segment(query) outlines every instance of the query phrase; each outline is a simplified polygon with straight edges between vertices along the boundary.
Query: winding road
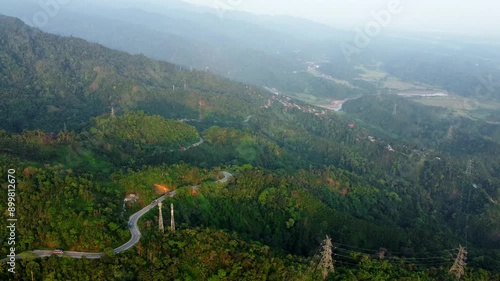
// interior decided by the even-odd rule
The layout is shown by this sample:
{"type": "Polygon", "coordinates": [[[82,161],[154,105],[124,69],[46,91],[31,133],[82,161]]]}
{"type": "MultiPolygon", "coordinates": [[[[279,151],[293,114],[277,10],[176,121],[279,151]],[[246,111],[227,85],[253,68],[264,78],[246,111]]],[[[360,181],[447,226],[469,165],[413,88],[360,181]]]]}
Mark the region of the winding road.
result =
{"type": "MultiPolygon", "coordinates": [[[[177,190],[167,193],[155,200],[151,203],[139,211],[131,215],[128,222],[128,226],[131,233],[131,237],[129,241],[113,250],[115,254],[125,251],[133,247],[138,243],[141,238],[141,233],[139,229],[137,224],[139,219],[145,214],[157,206],[160,202],[164,201],[166,197],[173,197],[177,194],[177,190]]],[[[56,255],[61,257],[80,258],[85,257],[88,259],[98,259],[105,255],[102,253],[78,252],[72,251],[64,251],[63,254],[56,255]]],[[[28,252],[42,258],[50,256],[55,253],[51,250],[35,250],[28,252]]],[[[223,178],[215,182],[220,183],[224,183],[228,182],[233,175],[229,172],[223,171],[224,178],[223,178]]],[[[16,260],[23,259],[22,255],[16,255],[16,260]]],[[[8,258],[0,260],[0,262],[4,262],[8,261],[8,258]]],[[[200,186],[191,186],[192,189],[196,189],[200,186]]]]}

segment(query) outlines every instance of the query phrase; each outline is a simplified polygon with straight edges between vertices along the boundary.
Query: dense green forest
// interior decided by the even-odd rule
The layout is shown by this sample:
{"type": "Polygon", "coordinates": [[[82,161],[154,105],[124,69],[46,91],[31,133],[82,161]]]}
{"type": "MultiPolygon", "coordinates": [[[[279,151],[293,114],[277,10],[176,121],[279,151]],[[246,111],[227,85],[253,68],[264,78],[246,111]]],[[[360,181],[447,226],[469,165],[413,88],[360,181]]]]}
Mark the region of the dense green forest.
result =
{"type": "MultiPolygon", "coordinates": [[[[327,280],[454,280],[448,272],[460,244],[466,245],[469,253],[467,270],[464,280],[498,280],[500,268],[500,175],[498,126],[455,116],[443,108],[429,108],[409,100],[391,96],[365,97],[346,103],[343,113],[328,112],[285,97],[277,97],[260,89],[226,80],[205,72],[183,70],[174,65],[114,51],[74,38],[57,37],[28,27],[16,19],[0,17],[0,84],[3,101],[0,117],[0,172],[5,178],[9,169],[15,169],[17,181],[18,253],[39,249],[56,249],[97,252],[104,251],[106,256],[99,260],[59,258],[27,259],[18,262],[16,280],[40,279],[47,280],[208,280],[320,280],[318,249],[327,235],[333,238],[336,268],[327,280]],[[138,224],[144,236],[133,250],[114,255],[111,249],[129,240],[128,217],[159,196],[155,183],[179,192],[166,202],[176,205],[178,232],[161,234],[157,230],[158,212],[149,212],[138,224]],[[229,170],[234,176],[227,184],[213,183],[229,170]],[[135,202],[124,202],[125,196],[135,194],[140,198],[135,202]],[[395,103],[401,108],[395,117],[392,110],[395,103]],[[474,164],[470,172],[466,167],[471,160],[474,164]],[[182,187],[199,186],[196,190],[182,187]]],[[[1,207],[5,209],[7,182],[0,196],[1,207]]],[[[3,263],[0,278],[11,278],[3,263]]],[[[0,232],[3,242],[9,231],[3,227],[0,232]]],[[[4,242],[0,252],[5,256],[9,246],[4,242]]],[[[167,223],[170,214],[164,209],[163,218],[167,223]]]]}
{"type": "Polygon", "coordinates": [[[24,129],[39,129],[56,133],[63,128],[70,130],[79,130],[88,125],[91,118],[110,111],[114,107],[118,113],[130,110],[142,110],[170,118],[206,119],[215,120],[219,118],[243,120],[254,104],[264,103],[262,94],[256,93],[256,89],[221,78],[206,72],[183,70],[179,67],[165,62],[154,61],[140,55],[132,56],[75,38],[63,38],[30,28],[17,19],[2,16],[2,25],[0,29],[0,70],[2,74],[0,82],[3,103],[1,120],[2,128],[12,131],[20,132],[24,129]]]}
{"type": "MultiPolygon", "coordinates": [[[[108,255],[99,260],[58,258],[54,256],[40,260],[20,261],[19,272],[15,278],[8,280],[31,280],[31,277],[46,280],[213,280],[321,280],[321,273],[317,268],[318,261],[301,258],[272,251],[269,247],[259,243],[242,241],[237,235],[208,228],[191,228],[180,230],[173,234],[158,235],[153,233],[143,240],[150,241],[139,245],[135,251],[116,256],[108,255]]],[[[438,280],[457,280],[446,273],[444,267],[435,267],[425,270],[415,270],[415,266],[401,260],[381,261],[362,254],[352,254],[350,265],[337,266],[334,274],[330,274],[328,280],[421,280],[425,281],[438,280]]],[[[467,271],[465,280],[495,280],[484,270],[467,271]]],[[[9,278],[3,269],[0,276],[9,278]]]]}

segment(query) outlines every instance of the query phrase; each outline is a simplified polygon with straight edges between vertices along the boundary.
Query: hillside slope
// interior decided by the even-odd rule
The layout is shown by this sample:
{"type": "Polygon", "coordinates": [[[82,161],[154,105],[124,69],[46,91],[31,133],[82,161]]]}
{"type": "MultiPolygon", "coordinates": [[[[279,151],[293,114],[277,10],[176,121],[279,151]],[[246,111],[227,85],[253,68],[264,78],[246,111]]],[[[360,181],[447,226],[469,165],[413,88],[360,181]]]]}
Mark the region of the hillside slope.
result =
{"type": "Polygon", "coordinates": [[[0,16],[0,73],[1,97],[3,101],[0,120],[2,129],[19,132],[25,129],[40,129],[50,131],[56,131],[64,129],[79,129],[87,124],[86,120],[110,111],[112,107],[118,112],[130,110],[141,110],[171,118],[236,118],[242,121],[256,104],[262,104],[267,93],[204,72],[183,70],[172,64],[152,60],[140,55],[133,56],[125,53],[111,50],[96,44],[89,43],[80,39],[59,37],[30,28],[17,19],[0,16]]]}

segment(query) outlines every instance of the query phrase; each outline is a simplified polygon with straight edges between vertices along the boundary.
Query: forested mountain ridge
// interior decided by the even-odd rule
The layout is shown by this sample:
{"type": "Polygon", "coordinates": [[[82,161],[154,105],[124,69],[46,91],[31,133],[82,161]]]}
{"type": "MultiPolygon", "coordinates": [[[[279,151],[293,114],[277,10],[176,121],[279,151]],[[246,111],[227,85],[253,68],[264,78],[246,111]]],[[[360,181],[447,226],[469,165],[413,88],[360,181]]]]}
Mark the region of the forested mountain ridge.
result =
{"type": "Polygon", "coordinates": [[[476,38],[446,34],[416,33],[401,34],[395,31],[387,31],[360,53],[353,56],[345,55],[341,47],[355,38],[356,32],[338,29],[310,21],[283,16],[265,16],[226,10],[217,5],[210,7],[202,7],[178,0],[158,3],[149,3],[147,7],[138,5],[130,1],[107,3],[101,1],[73,2],[57,6],[57,16],[40,24],[32,17],[41,7],[37,0],[12,1],[0,0],[5,7],[3,13],[23,19],[32,26],[38,26],[47,32],[68,36],[72,35],[116,49],[168,61],[177,64],[204,70],[208,68],[215,73],[242,82],[277,88],[282,92],[314,104],[322,104],[333,98],[338,99],[377,92],[378,88],[392,89],[393,83],[384,83],[384,76],[395,78],[409,84],[420,82],[431,88],[435,88],[475,100],[490,101],[498,100],[498,85],[494,78],[499,74],[497,65],[500,57],[496,47],[476,38]],[[310,65],[321,65],[321,72],[326,75],[322,78],[307,72],[310,65]]]}
{"type": "Polygon", "coordinates": [[[19,132],[23,129],[41,129],[51,131],[66,129],[79,129],[88,124],[84,121],[110,111],[112,107],[119,112],[130,110],[145,110],[171,118],[216,118],[220,115],[230,118],[244,119],[251,108],[264,103],[263,97],[269,94],[249,87],[232,82],[205,72],[182,70],[177,66],[168,63],[151,60],[139,55],[133,56],[121,52],[113,51],[96,44],[92,44],[76,38],[65,38],[52,35],[30,28],[17,19],[1,16],[0,21],[1,78],[3,107],[1,120],[2,128],[19,132]]]}
{"type": "MultiPolygon", "coordinates": [[[[486,157],[485,165],[476,165],[469,177],[463,169],[468,160],[432,145],[435,138],[422,134],[422,143],[412,143],[415,127],[405,127],[414,116],[386,114],[393,106],[389,97],[369,109],[370,99],[361,101],[368,112],[333,113],[281,96],[273,95],[202,72],[180,70],[174,65],[110,50],[78,39],[53,36],[27,27],[12,18],[2,18],[2,58],[8,63],[1,85],[5,87],[9,103],[0,116],[18,127],[3,127],[11,132],[0,131],[1,173],[14,167],[17,171],[22,216],[42,215],[19,222],[19,233],[23,236],[19,250],[31,250],[35,247],[46,248],[106,250],[128,238],[126,217],[158,196],[151,185],[160,184],[172,188],[201,185],[197,191],[181,192],[169,202],[176,204],[180,236],[157,233],[158,212],[148,213],[140,224],[145,239],[129,254],[109,256],[99,261],[68,261],[53,258],[22,262],[23,279],[30,278],[30,272],[59,279],[76,279],[71,267],[89,268],[89,280],[104,279],[105,268],[112,268],[113,278],[149,280],[154,275],[168,274],[171,279],[217,280],[302,279],[317,280],[315,253],[326,234],[334,237],[338,249],[338,275],[332,275],[331,280],[359,279],[366,280],[408,278],[426,280],[445,279],[457,244],[468,242],[470,256],[468,273],[470,278],[494,276],[498,263],[499,206],[491,201],[497,200],[498,164],[495,160],[496,147],[489,156],[485,150],[470,151],[470,157],[486,157]],[[224,169],[230,169],[236,177],[223,187],[211,183],[224,169]],[[388,117],[401,125],[383,135],[380,126],[388,117]],[[14,106],[23,98],[24,113],[33,111],[34,116],[15,115],[14,106]],[[186,151],[181,148],[197,140],[200,135],[206,142],[186,151]],[[141,198],[135,203],[124,203],[123,198],[135,193],[141,198]],[[51,113],[66,117],[66,126],[47,114],[49,106],[51,113]],[[24,91],[23,80],[36,86],[36,91],[24,91]],[[388,259],[377,258],[381,248],[387,249],[388,259]],[[420,261],[427,258],[438,259],[432,266],[420,261]],[[258,267],[269,260],[275,261],[260,272],[258,267]],[[55,67],[37,69],[38,62],[55,67]],[[32,48],[24,58],[22,48],[32,48]],[[254,240],[267,245],[255,247],[254,240]],[[142,272],[148,266],[150,273],[142,272]]],[[[478,129],[479,137],[459,129],[456,139],[482,140],[486,134],[478,129]]],[[[447,123],[437,123],[434,131],[446,136],[447,123]]],[[[424,110],[409,101],[403,105],[408,112],[424,110]]],[[[425,122],[433,122],[436,115],[432,114],[425,122]]],[[[6,202],[6,193],[1,193],[1,202],[6,202]]]]}
{"type": "MultiPolygon", "coordinates": [[[[149,57],[203,70],[207,69],[217,74],[234,80],[261,86],[274,87],[288,94],[304,94],[324,98],[341,98],[369,92],[361,89],[355,91],[351,88],[333,81],[316,77],[307,72],[307,61],[315,60],[323,56],[316,54],[318,50],[341,50],[329,44],[325,47],[322,43],[326,38],[339,37],[338,30],[331,30],[325,26],[307,21],[286,17],[267,17],[229,11],[225,11],[221,14],[217,9],[208,9],[178,1],[169,1],[164,5],[152,4],[149,8],[129,6],[125,3],[104,3],[96,1],[83,4],[76,2],[61,6],[58,15],[39,28],[47,32],[67,36],[71,35],[112,48],[135,54],[143,54],[149,57]],[[174,2],[181,2],[186,7],[178,8],[174,2]],[[306,35],[313,43],[301,38],[306,35]]],[[[36,1],[27,0],[23,2],[10,3],[5,13],[25,20],[32,25],[31,17],[38,7],[36,1]]],[[[346,32],[341,32],[341,38],[346,32]]],[[[6,2],[10,0],[0,0],[6,2]]]]}

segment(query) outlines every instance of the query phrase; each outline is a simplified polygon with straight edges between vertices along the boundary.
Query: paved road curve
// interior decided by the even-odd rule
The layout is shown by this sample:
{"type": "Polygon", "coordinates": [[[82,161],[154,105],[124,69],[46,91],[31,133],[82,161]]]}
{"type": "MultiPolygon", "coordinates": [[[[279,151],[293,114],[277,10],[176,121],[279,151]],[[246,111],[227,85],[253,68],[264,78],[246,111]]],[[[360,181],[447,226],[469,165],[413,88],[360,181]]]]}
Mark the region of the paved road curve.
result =
{"type": "MultiPolygon", "coordinates": [[[[141,233],[138,227],[137,223],[140,218],[149,211],[157,206],[159,202],[165,201],[166,196],[170,197],[174,197],[178,191],[173,191],[168,193],[167,193],[154,201],[139,211],[130,216],[128,224],[129,229],[131,233],[131,237],[129,241],[115,249],[114,250],[114,254],[119,253],[127,250],[135,246],[139,241],[141,237],[141,233]]],[[[64,253],[57,256],[61,256],[75,258],[80,258],[85,257],[89,259],[98,259],[102,257],[104,253],[76,252],[72,251],[64,251],[64,253]]],[[[35,250],[30,252],[42,258],[51,256],[54,252],[50,250],[35,250]]],[[[231,173],[223,171],[224,178],[215,182],[221,183],[225,183],[233,176],[231,173]]],[[[19,255],[16,255],[16,260],[23,258],[19,255]]],[[[0,262],[8,261],[8,259],[2,259],[0,262]]],[[[200,186],[193,186],[192,189],[196,189],[200,186]]]]}

